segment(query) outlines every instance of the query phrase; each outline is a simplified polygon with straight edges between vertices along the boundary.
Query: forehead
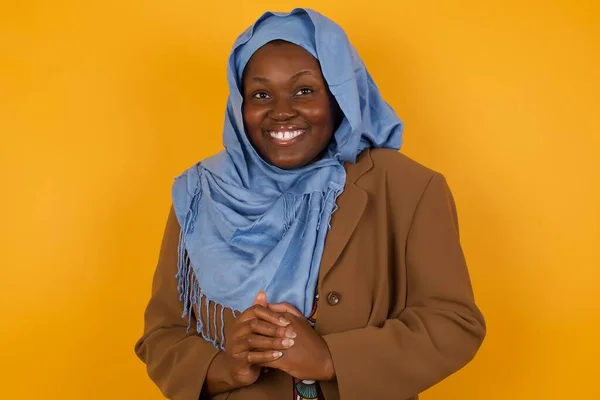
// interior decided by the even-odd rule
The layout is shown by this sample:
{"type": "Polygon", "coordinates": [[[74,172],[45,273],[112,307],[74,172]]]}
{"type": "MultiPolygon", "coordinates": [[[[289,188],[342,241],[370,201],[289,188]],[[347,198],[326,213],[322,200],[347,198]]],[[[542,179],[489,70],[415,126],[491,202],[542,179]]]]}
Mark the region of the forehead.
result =
{"type": "Polygon", "coordinates": [[[318,60],[302,47],[292,43],[283,41],[275,41],[266,44],[257,50],[250,59],[245,69],[245,75],[265,75],[279,73],[289,73],[293,74],[303,69],[310,70],[320,73],[320,66],[318,60]]]}

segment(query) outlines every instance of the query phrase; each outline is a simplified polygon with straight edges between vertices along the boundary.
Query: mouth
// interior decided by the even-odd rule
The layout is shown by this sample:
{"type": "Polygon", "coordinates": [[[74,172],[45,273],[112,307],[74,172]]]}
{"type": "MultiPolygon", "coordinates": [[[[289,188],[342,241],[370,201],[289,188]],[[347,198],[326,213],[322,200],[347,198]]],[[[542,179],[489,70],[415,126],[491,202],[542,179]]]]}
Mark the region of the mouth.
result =
{"type": "Polygon", "coordinates": [[[279,146],[289,146],[294,144],[297,142],[306,134],[307,130],[299,128],[293,128],[289,127],[289,128],[273,130],[267,130],[266,133],[273,143],[279,146]]]}

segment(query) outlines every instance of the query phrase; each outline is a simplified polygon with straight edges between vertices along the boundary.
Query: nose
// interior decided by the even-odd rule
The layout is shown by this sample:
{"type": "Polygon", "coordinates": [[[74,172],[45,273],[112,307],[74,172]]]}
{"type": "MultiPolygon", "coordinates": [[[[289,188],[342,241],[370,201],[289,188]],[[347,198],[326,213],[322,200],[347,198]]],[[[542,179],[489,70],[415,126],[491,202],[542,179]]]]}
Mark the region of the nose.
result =
{"type": "Polygon", "coordinates": [[[272,119],[278,121],[285,121],[290,119],[296,116],[297,112],[294,107],[291,99],[290,99],[285,96],[281,96],[272,103],[272,107],[268,115],[272,119]]]}

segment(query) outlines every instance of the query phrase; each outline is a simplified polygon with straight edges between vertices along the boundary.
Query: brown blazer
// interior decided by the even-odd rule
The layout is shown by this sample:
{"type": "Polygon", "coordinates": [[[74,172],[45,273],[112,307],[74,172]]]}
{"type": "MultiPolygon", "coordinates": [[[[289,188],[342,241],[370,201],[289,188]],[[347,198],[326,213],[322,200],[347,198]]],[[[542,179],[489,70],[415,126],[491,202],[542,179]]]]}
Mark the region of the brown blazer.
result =
{"type": "MultiPolygon", "coordinates": [[[[322,299],[315,328],[327,343],[332,356],[337,377],[335,381],[320,383],[326,400],[375,399],[415,400],[420,393],[460,369],[474,357],[485,337],[485,321],[474,301],[469,275],[459,240],[457,215],[453,198],[443,176],[394,151],[381,149],[363,151],[356,164],[346,164],[347,180],[344,192],[338,199],[339,209],[334,213],[322,260],[318,288],[322,299]]],[[[175,279],[179,225],[171,210],[153,283],[152,295],[145,313],[145,330],[135,349],[141,360],[146,363],[148,374],[167,398],[178,400],[198,400],[209,365],[218,352],[192,330],[186,333],[188,321],[181,318],[182,306],[178,298],[175,279]]],[[[213,398],[233,400],[286,399],[293,397],[291,376],[276,369],[262,375],[255,384],[213,398]]],[[[226,326],[232,319],[227,316],[226,326]]]]}

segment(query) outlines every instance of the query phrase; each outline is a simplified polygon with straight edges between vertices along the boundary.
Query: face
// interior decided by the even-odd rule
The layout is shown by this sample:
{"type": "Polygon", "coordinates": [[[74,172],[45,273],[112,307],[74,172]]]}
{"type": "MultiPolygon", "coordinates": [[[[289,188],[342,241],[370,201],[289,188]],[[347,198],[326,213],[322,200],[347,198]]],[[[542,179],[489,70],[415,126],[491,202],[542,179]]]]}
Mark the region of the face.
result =
{"type": "Polygon", "coordinates": [[[270,42],[253,54],[246,67],[243,78],[243,113],[245,128],[250,141],[259,154],[269,163],[283,169],[294,169],[302,167],[318,159],[330,143],[340,115],[339,109],[325,82],[318,61],[308,52],[299,46],[286,42],[270,42]]]}

